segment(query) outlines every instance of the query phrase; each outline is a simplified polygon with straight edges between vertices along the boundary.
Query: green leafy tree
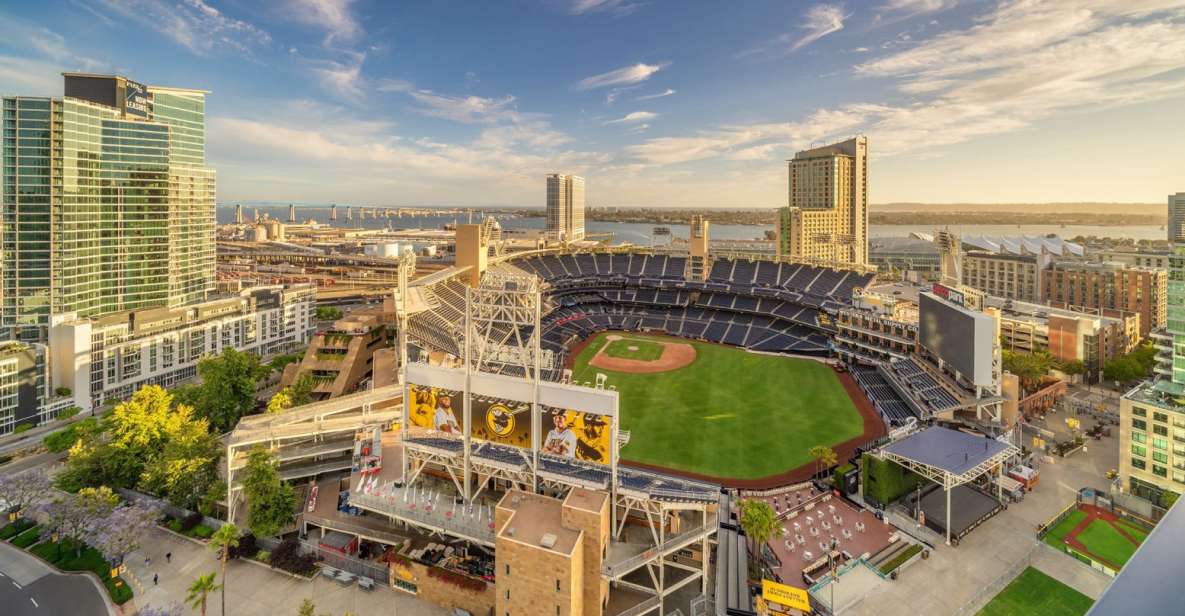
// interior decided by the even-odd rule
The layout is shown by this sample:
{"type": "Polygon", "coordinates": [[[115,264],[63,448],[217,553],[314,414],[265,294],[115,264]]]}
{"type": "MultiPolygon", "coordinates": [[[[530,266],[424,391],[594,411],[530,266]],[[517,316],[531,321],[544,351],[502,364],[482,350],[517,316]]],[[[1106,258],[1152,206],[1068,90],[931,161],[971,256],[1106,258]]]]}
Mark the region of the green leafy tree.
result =
{"type": "Polygon", "coordinates": [[[212,428],[219,432],[226,432],[233,428],[241,417],[252,413],[255,409],[255,396],[257,383],[269,373],[269,368],[261,364],[258,355],[227,348],[218,356],[203,358],[196,369],[202,382],[196,394],[190,394],[198,400],[195,406],[203,416],[208,419],[212,428]]]}
{"type": "Polygon", "coordinates": [[[1070,376],[1085,374],[1086,370],[1086,366],[1084,362],[1076,359],[1061,364],[1061,371],[1070,376]]]}
{"type": "Polygon", "coordinates": [[[260,448],[250,452],[242,475],[244,495],[247,502],[248,528],[257,537],[271,537],[277,535],[292,520],[295,503],[295,495],[291,486],[280,479],[276,464],[267,450],[260,448]]]}
{"type": "Polygon", "coordinates": [[[312,392],[316,384],[312,376],[306,373],[301,375],[288,387],[282,389],[270,398],[265,413],[271,414],[280,413],[288,409],[306,404],[310,401],[312,392]]]}
{"type": "Polygon", "coordinates": [[[187,589],[186,603],[194,609],[199,611],[201,616],[206,616],[207,600],[209,594],[220,589],[221,585],[217,584],[215,580],[216,572],[211,572],[204,575],[200,575],[187,589]]]}
{"type": "Polygon", "coordinates": [[[815,474],[817,475],[825,468],[829,468],[835,465],[838,459],[835,451],[829,447],[819,445],[811,447],[807,452],[815,461],[815,474]]]}
{"type": "Polygon", "coordinates": [[[226,571],[231,549],[239,547],[239,530],[234,524],[228,523],[219,528],[211,537],[208,544],[209,548],[220,553],[223,583],[221,590],[222,615],[226,614],[225,590],[227,579],[226,571]]]}
{"type": "Polygon", "coordinates": [[[777,519],[776,513],[767,502],[755,499],[744,499],[739,502],[740,510],[740,524],[745,533],[753,543],[753,557],[759,562],[761,547],[770,540],[781,536],[783,531],[777,519]]]}
{"type": "Polygon", "coordinates": [[[289,390],[293,406],[301,406],[307,404],[311,401],[311,395],[317,383],[310,374],[304,373],[297,377],[291,385],[287,389],[289,390]]]}
{"type": "Polygon", "coordinates": [[[140,489],[164,497],[173,505],[188,509],[194,509],[211,486],[219,482],[217,463],[221,455],[221,447],[217,437],[209,433],[207,420],[193,417],[192,407],[182,405],[177,407],[171,417],[167,440],[158,452],[149,455],[140,477],[139,484],[140,489]]]}
{"type": "Polygon", "coordinates": [[[298,609],[298,616],[315,616],[315,604],[310,599],[306,598],[302,602],[298,609]]]}

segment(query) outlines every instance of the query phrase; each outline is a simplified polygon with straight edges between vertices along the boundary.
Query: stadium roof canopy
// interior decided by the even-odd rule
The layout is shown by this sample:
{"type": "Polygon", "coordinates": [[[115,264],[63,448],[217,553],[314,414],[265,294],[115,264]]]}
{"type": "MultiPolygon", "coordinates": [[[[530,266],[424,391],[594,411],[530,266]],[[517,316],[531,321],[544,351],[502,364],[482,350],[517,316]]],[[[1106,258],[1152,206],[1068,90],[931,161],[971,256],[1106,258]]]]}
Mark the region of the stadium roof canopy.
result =
{"type": "Polygon", "coordinates": [[[1050,237],[1034,235],[993,236],[985,235],[961,237],[962,244],[981,250],[999,254],[1050,254],[1058,256],[1084,256],[1084,250],[1081,245],[1064,240],[1057,236],[1050,237]]]}
{"type": "Polygon", "coordinates": [[[997,440],[937,426],[933,426],[891,443],[881,449],[882,456],[930,480],[942,485],[947,494],[947,542],[950,542],[950,509],[949,494],[951,489],[970,482],[995,468],[998,474],[1002,474],[1003,462],[1020,452],[1016,447],[997,440]]]}

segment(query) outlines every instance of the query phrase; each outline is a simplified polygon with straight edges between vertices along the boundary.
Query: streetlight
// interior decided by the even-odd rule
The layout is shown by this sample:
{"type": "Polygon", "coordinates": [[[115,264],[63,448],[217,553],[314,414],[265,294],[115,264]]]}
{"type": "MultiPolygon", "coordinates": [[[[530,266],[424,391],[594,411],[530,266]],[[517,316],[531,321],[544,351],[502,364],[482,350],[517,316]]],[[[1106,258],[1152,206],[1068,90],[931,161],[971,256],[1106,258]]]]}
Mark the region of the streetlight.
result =
{"type": "Polygon", "coordinates": [[[830,607],[833,614],[838,612],[835,603],[835,587],[838,583],[837,570],[837,565],[835,560],[835,556],[838,545],[838,539],[832,537],[830,543],[828,553],[828,562],[831,578],[830,607]]]}

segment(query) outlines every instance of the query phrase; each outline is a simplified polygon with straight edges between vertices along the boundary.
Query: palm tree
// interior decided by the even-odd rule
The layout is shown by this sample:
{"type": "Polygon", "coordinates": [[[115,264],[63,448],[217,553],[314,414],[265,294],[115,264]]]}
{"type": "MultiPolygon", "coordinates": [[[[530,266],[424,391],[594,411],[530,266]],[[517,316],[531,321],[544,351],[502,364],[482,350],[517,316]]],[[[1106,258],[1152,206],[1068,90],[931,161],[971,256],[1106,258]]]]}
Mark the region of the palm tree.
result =
{"type": "Polygon", "coordinates": [[[809,455],[815,460],[816,466],[816,476],[820,473],[823,468],[829,468],[833,466],[837,463],[837,455],[834,450],[829,447],[819,445],[812,447],[808,450],[809,455]]]}
{"type": "Polygon", "coordinates": [[[205,616],[206,612],[207,600],[208,594],[222,588],[222,585],[217,584],[215,581],[216,572],[211,572],[207,574],[199,576],[188,589],[188,593],[186,599],[186,603],[193,608],[199,610],[201,616],[205,616]]]}
{"type": "Polygon", "coordinates": [[[221,549],[221,555],[222,577],[224,581],[221,587],[221,601],[222,609],[221,614],[225,616],[226,612],[225,607],[225,595],[226,571],[230,550],[239,546],[239,531],[234,524],[227,523],[214,532],[209,541],[208,546],[211,549],[221,549]]]}
{"type": "Polygon", "coordinates": [[[781,536],[783,530],[772,507],[765,501],[754,499],[744,499],[739,502],[740,514],[740,524],[746,535],[754,544],[755,563],[761,563],[761,547],[770,540],[781,536]]]}

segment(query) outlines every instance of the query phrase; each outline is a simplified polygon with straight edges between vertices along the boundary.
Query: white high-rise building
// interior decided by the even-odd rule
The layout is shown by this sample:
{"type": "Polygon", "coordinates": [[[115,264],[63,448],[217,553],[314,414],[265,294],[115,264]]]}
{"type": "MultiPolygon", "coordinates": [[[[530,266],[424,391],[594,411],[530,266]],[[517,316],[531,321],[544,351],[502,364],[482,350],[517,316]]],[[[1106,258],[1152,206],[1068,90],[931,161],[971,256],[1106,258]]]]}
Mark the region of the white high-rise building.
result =
{"type": "Polygon", "coordinates": [[[550,238],[562,241],[574,241],[583,239],[585,235],[584,215],[585,203],[585,194],[584,177],[561,174],[548,174],[547,179],[547,199],[546,203],[547,231],[550,238]]]}
{"type": "Polygon", "coordinates": [[[1167,241],[1176,243],[1185,242],[1185,192],[1180,192],[1168,196],[1168,210],[1167,241]]]}

